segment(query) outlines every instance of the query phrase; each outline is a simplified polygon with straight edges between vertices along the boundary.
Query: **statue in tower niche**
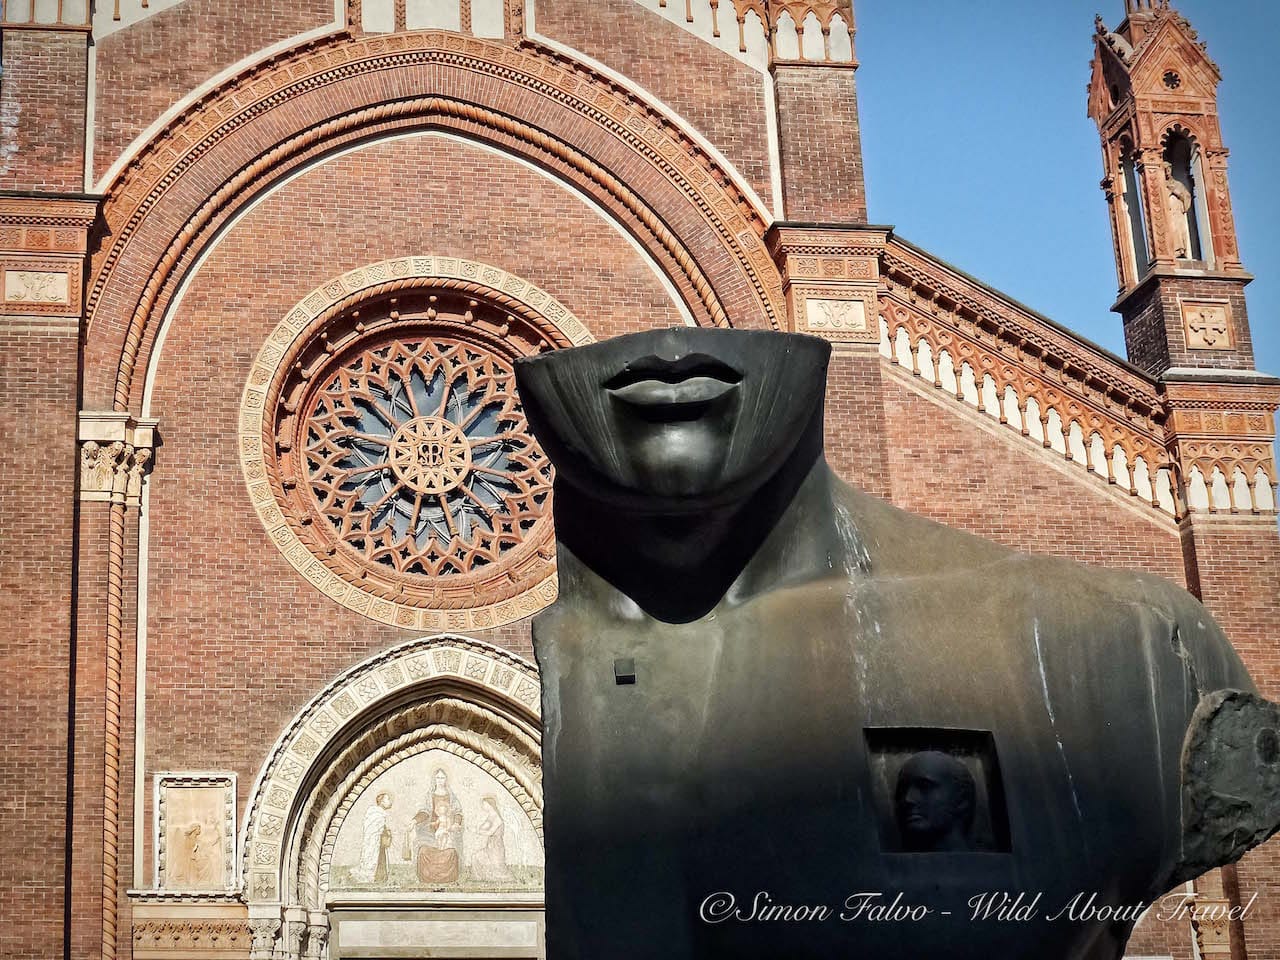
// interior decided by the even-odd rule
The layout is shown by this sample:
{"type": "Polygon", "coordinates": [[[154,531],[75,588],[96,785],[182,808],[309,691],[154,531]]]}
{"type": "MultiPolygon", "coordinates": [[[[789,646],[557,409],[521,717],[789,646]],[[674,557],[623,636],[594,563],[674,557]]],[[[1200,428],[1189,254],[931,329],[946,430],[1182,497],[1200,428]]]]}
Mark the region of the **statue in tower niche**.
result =
{"type": "Polygon", "coordinates": [[[1167,161],[1164,165],[1170,232],[1170,241],[1174,257],[1187,260],[1193,256],[1190,220],[1194,200],[1191,192],[1174,174],[1172,164],[1167,161]]]}
{"type": "Polygon", "coordinates": [[[1235,859],[1280,827],[1280,708],[1259,698],[1239,658],[1208,614],[1190,595],[1160,578],[1029,556],[901,511],[838,480],[823,458],[823,403],[830,346],[817,338],[777,333],[683,328],[642,333],[519,361],[516,375],[528,421],[557,470],[554,498],[561,594],[533,623],[542,681],[548,960],[824,960],[854,956],[1117,960],[1142,908],[1188,878],[1235,859]],[[995,908],[1019,896],[1025,908],[1013,919],[995,908]]]}

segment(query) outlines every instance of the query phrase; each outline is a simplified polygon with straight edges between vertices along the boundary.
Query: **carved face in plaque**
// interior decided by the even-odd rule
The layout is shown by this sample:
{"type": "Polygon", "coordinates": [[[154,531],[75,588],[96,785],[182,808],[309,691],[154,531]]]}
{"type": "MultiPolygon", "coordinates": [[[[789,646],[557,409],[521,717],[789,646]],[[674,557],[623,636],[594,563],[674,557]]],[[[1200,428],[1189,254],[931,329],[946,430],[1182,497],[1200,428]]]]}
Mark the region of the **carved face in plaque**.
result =
{"type": "Polygon", "coordinates": [[[823,340],[802,335],[692,328],[672,328],[629,335],[567,351],[552,352],[516,362],[516,375],[523,406],[533,428],[564,480],[604,501],[651,505],[666,500],[677,511],[733,500],[751,491],[780,468],[820,410],[830,346],[823,340]]]}
{"type": "Polygon", "coordinates": [[[948,754],[938,751],[926,751],[914,755],[900,768],[895,794],[895,812],[906,849],[916,851],[949,851],[971,849],[969,833],[975,811],[975,783],[972,774],[963,762],[948,754]]]}

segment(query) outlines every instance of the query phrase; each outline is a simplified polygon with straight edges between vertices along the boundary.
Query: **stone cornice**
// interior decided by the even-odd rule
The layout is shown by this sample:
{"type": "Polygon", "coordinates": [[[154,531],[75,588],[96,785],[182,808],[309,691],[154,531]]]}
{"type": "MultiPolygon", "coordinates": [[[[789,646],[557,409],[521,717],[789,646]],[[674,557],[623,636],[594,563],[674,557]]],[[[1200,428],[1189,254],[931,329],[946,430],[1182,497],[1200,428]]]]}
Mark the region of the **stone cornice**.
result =
{"type": "Polygon", "coordinates": [[[24,193],[0,193],[0,225],[14,225],[48,227],[75,227],[86,231],[94,226],[102,198],[91,195],[79,195],[24,193]]]}

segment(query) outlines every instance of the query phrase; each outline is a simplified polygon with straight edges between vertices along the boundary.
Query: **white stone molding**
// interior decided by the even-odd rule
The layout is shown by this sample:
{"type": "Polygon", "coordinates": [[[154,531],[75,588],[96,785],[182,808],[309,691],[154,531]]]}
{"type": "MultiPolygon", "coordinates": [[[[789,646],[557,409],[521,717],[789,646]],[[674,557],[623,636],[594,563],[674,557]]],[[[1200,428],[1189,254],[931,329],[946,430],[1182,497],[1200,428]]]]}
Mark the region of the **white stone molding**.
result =
{"type": "Polygon", "coordinates": [[[250,796],[244,821],[239,872],[255,938],[254,957],[318,958],[326,951],[327,925],[324,901],[333,846],[344,817],[366,786],[396,763],[430,749],[443,749],[475,764],[499,781],[528,815],[541,835],[540,688],[536,668],[518,656],[487,643],[455,635],[439,635],[406,642],[346,671],[300,711],[272,749],[250,796]],[[300,930],[296,952],[291,935],[300,930]]]}

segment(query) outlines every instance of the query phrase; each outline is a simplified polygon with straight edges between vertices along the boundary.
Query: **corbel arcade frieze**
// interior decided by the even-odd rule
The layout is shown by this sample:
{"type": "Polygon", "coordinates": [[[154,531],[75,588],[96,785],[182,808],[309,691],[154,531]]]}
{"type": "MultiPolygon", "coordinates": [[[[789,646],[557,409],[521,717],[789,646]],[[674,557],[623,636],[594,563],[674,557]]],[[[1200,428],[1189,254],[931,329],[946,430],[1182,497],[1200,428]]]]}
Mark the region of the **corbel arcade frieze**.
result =
{"type": "Polygon", "coordinates": [[[80,462],[80,500],[90,502],[106,502],[135,506],[140,505],[143,486],[153,464],[157,435],[157,420],[137,419],[125,413],[111,412],[81,412],[79,426],[80,462]]]}
{"type": "Polygon", "coordinates": [[[1178,465],[1188,509],[1201,514],[1269,514],[1275,511],[1277,475],[1274,452],[1275,410],[1280,404],[1280,383],[1171,382],[1165,385],[1168,414],[1167,446],[1171,459],[1178,465]]]}
{"type": "Polygon", "coordinates": [[[1280,403],[1280,384],[1257,382],[1157,382],[1053,325],[891,239],[882,262],[880,318],[881,352],[889,359],[1056,453],[1159,510],[1179,518],[1191,513],[1227,515],[1274,513],[1277,475],[1273,451],[1274,411],[1280,403]]]}

